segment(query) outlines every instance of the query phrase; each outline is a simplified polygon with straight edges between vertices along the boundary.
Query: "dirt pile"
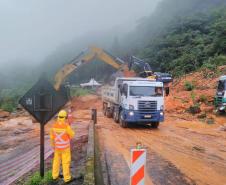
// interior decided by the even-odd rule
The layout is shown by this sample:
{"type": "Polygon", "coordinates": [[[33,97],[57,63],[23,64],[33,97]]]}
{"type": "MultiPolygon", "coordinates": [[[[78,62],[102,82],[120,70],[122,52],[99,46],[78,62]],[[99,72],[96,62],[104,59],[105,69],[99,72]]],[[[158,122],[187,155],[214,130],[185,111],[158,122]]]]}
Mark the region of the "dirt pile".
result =
{"type": "Polygon", "coordinates": [[[204,70],[192,73],[175,80],[170,88],[170,96],[166,98],[166,111],[169,113],[176,113],[180,114],[183,113],[185,118],[186,116],[190,117],[189,111],[193,108],[198,108],[197,114],[194,114],[196,118],[202,119],[206,118],[210,120],[218,120],[221,124],[225,122],[225,120],[218,119],[214,114],[214,98],[217,86],[217,82],[219,78],[219,76],[226,73],[226,66],[222,66],[216,71],[204,70]],[[191,88],[189,92],[188,90],[189,86],[191,88]],[[186,83],[188,87],[186,87],[186,83]]]}
{"type": "Polygon", "coordinates": [[[76,110],[93,109],[93,108],[100,109],[102,105],[100,99],[101,101],[101,98],[94,95],[86,95],[88,96],[77,97],[73,98],[71,104],[75,109],[76,110]]]}
{"type": "Polygon", "coordinates": [[[0,111],[0,121],[5,119],[9,117],[10,115],[10,113],[6,111],[3,111],[1,108],[0,111]]]}

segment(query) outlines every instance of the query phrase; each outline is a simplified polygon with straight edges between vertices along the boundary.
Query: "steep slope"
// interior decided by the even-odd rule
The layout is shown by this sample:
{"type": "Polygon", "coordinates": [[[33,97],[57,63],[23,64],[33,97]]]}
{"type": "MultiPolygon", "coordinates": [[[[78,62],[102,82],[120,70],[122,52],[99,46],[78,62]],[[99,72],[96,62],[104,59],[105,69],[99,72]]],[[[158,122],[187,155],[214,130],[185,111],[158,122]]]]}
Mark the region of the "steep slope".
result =
{"type": "Polygon", "coordinates": [[[225,124],[226,122],[224,116],[216,116],[214,109],[214,98],[216,91],[217,82],[221,74],[226,74],[226,66],[220,66],[217,71],[203,70],[189,74],[180,78],[176,79],[173,83],[171,87],[170,96],[166,98],[166,109],[167,113],[172,114],[172,115],[176,113],[180,118],[180,116],[184,119],[191,120],[200,119],[207,122],[212,121],[221,124],[225,124]],[[196,114],[189,113],[190,107],[194,106],[196,105],[200,108],[200,112],[196,114]],[[194,85],[194,91],[187,91],[185,88],[185,83],[188,82],[194,85]]]}

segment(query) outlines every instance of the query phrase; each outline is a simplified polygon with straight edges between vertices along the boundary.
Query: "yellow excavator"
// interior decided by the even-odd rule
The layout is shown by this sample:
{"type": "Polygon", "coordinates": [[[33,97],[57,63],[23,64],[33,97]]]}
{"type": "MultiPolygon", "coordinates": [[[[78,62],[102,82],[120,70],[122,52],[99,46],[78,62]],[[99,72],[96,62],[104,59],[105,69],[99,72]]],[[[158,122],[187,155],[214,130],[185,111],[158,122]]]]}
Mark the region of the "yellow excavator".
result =
{"type": "Polygon", "coordinates": [[[121,59],[110,54],[106,51],[100,48],[93,46],[83,51],[74,59],[67,64],[66,64],[56,73],[55,78],[55,84],[54,86],[56,90],[60,89],[61,85],[68,76],[80,66],[84,64],[95,60],[99,60],[104,62],[110,65],[119,71],[122,71],[125,77],[130,77],[139,76],[144,78],[148,78],[152,80],[158,80],[164,82],[162,83],[167,83],[172,81],[172,76],[169,76],[169,75],[165,77],[159,73],[154,73],[149,65],[149,64],[138,58],[134,56],[130,57],[130,59],[127,63],[125,62],[121,59]],[[140,70],[141,71],[138,75],[133,71],[131,70],[133,66],[137,66],[140,70]]]}
{"type": "Polygon", "coordinates": [[[56,90],[59,90],[61,85],[64,81],[68,75],[69,75],[74,71],[80,66],[83,64],[90,62],[94,60],[99,60],[104,62],[110,65],[114,68],[118,70],[120,70],[126,73],[130,71],[128,65],[126,65],[124,61],[121,59],[113,56],[106,51],[100,48],[92,46],[93,47],[90,47],[81,53],[74,59],[67,64],[64,65],[56,74],[54,80],[55,80],[55,84],[54,86],[56,90]]]}

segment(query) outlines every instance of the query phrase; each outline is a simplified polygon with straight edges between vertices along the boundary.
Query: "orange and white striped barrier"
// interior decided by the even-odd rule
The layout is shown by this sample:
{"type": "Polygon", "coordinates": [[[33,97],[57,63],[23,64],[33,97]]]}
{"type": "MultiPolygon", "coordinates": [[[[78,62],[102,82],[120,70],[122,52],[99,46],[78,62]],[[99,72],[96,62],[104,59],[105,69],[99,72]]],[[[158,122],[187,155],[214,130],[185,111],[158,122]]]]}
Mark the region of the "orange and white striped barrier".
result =
{"type": "Polygon", "coordinates": [[[146,149],[132,149],[131,152],[131,160],[130,177],[130,185],[144,185],[145,183],[145,176],[146,158],[146,149]]]}

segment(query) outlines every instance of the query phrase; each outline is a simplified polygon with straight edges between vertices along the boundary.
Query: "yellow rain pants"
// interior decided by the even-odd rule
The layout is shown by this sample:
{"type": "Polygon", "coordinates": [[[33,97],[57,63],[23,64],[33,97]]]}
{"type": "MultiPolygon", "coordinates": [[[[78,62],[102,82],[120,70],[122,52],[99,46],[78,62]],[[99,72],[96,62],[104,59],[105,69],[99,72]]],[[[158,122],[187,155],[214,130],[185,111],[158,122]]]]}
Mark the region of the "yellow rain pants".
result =
{"type": "Polygon", "coordinates": [[[62,160],[62,165],[63,171],[64,181],[67,182],[71,180],[70,168],[71,158],[71,152],[69,147],[68,149],[62,150],[55,150],[54,155],[53,163],[52,174],[53,179],[57,179],[59,176],[60,166],[62,160]]]}

